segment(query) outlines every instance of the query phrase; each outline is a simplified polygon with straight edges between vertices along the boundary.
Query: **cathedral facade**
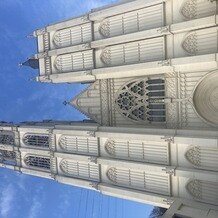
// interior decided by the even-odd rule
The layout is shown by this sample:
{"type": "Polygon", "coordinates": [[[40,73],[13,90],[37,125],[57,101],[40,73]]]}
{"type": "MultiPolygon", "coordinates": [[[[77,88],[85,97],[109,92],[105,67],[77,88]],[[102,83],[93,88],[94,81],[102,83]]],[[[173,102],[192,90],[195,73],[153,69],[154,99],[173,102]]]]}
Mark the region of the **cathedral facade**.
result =
{"type": "Polygon", "coordinates": [[[119,3],[93,10],[85,15],[48,26],[33,33],[37,40],[38,53],[30,59],[39,66],[38,82],[55,83],[90,83],[89,87],[68,102],[95,122],[61,122],[23,123],[18,125],[2,124],[0,139],[1,166],[24,173],[55,180],[61,183],[87,188],[109,195],[169,208],[165,217],[218,217],[218,28],[217,1],[213,0],[133,0],[119,3]]]}

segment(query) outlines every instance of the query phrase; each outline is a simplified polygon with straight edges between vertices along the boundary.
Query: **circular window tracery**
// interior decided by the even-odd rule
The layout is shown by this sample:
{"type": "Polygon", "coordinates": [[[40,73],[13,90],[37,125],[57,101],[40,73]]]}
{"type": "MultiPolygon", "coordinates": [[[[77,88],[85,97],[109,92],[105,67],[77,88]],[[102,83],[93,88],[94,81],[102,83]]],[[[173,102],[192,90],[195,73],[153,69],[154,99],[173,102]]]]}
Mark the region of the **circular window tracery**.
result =
{"type": "Polygon", "coordinates": [[[126,117],[132,120],[142,122],[166,122],[165,107],[164,101],[165,95],[165,89],[164,80],[159,78],[153,79],[143,78],[145,79],[135,80],[130,82],[124,85],[118,92],[116,96],[115,102],[116,106],[121,113],[126,117]]]}
{"type": "Polygon", "coordinates": [[[197,86],[195,89],[193,96],[193,101],[195,109],[199,116],[205,121],[211,125],[218,126],[218,115],[217,117],[218,111],[218,71],[215,71],[205,76],[197,86]]]}

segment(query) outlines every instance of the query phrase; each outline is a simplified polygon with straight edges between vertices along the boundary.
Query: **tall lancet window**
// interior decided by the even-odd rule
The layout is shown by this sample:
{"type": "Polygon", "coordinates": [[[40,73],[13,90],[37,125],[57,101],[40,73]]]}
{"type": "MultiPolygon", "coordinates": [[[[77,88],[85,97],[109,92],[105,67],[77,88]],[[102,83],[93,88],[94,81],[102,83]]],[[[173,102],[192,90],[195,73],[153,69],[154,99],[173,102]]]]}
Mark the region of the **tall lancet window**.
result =
{"type": "Polygon", "coordinates": [[[46,169],[50,169],[50,158],[37,156],[29,155],[31,156],[27,156],[24,161],[25,161],[25,162],[27,166],[41,168],[46,169]]]}
{"type": "Polygon", "coordinates": [[[0,163],[2,163],[12,165],[16,165],[16,153],[14,151],[0,150],[0,163]]]}
{"type": "Polygon", "coordinates": [[[23,139],[24,144],[28,146],[46,147],[49,147],[49,135],[45,135],[33,134],[26,134],[23,139]]]}
{"type": "Polygon", "coordinates": [[[159,78],[151,79],[145,78],[143,79],[135,80],[128,83],[123,86],[118,92],[116,96],[116,101],[115,99],[116,106],[120,113],[124,115],[125,117],[130,119],[134,121],[149,123],[161,123],[166,121],[165,105],[164,101],[165,95],[165,84],[163,79],[159,78]]]}
{"type": "Polygon", "coordinates": [[[6,134],[2,134],[1,136],[0,134],[0,144],[3,144],[14,145],[14,139],[13,135],[6,134]]]}

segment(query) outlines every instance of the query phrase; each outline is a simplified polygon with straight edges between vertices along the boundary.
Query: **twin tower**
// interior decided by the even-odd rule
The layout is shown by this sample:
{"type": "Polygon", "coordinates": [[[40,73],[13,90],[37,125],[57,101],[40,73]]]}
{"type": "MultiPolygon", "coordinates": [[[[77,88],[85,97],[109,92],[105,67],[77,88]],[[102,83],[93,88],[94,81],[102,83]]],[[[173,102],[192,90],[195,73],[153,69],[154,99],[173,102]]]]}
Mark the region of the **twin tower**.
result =
{"type": "Polygon", "coordinates": [[[197,218],[218,217],[218,25],[218,4],[216,0],[132,0],[96,9],[85,15],[48,26],[33,33],[37,40],[38,53],[26,63],[34,68],[39,68],[38,82],[55,83],[90,83],[89,87],[69,103],[95,122],[60,122],[50,121],[15,124],[2,123],[0,127],[0,154],[1,166],[23,173],[55,180],[62,183],[87,188],[109,195],[169,208],[165,217],[193,217],[197,218]]]}

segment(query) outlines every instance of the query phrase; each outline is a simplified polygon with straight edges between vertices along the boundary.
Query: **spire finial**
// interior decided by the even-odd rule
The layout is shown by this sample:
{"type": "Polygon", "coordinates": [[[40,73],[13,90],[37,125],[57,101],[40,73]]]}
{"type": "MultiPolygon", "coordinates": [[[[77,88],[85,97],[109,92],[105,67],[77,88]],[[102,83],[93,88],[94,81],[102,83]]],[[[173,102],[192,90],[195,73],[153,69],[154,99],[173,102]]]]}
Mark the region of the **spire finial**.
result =
{"type": "Polygon", "coordinates": [[[66,106],[70,104],[70,102],[66,101],[65,101],[62,103],[66,106]]]}
{"type": "Polygon", "coordinates": [[[30,67],[34,69],[39,69],[39,60],[34,58],[35,57],[32,57],[30,58],[26,61],[22,63],[19,63],[18,65],[19,67],[26,66],[30,67]]]}

